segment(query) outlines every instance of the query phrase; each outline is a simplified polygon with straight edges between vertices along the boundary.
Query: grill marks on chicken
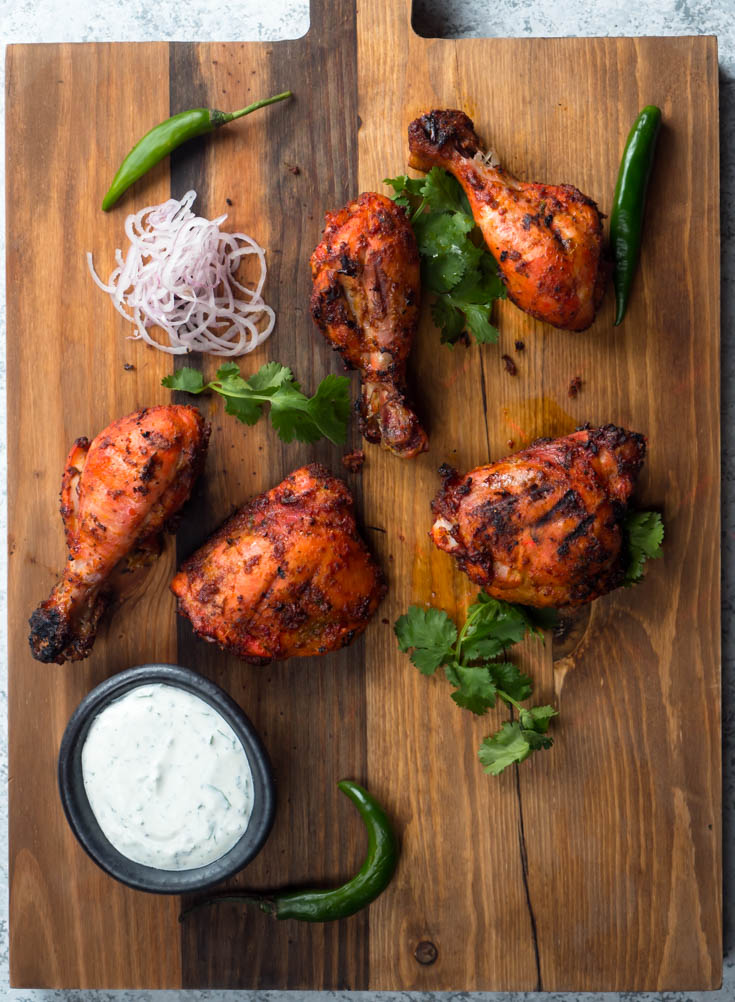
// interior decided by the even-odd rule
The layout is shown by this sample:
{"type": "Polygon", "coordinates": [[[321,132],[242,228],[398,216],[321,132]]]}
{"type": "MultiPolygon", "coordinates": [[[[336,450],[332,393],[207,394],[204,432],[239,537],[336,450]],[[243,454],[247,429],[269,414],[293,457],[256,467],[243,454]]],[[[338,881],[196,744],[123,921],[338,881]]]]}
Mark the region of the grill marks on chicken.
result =
{"type": "Polygon", "coordinates": [[[353,511],[353,499],[347,487],[321,466],[313,463],[290,474],[281,484],[242,507],[184,564],[170,586],[178,600],[178,611],[189,618],[197,634],[246,661],[259,664],[290,657],[323,654],[347,645],[364,630],[386,591],[383,576],[357,531],[353,511]]]}
{"type": "Polygon", "coordinates": [[[108,425],[91,443],[85,438],[77,439],[69,454],[62,479],[61,510],[69,556],[64,573],[50,595],[31,616],[29,643],[36,660],[59,663],[86,658],[93,645],[98,624],[109,598],[105,585],[116,566],[127,557],[132,564],[140,563],[146,554],[156,553],[156,537],[188,498],[205,460],[210,428],[195,407],[171,405],[140,410],[108,425]]]}
{"type": "Polygon", "coordinates": [[[522,182],[484,156],[472,122],[461,110],[433,111],[413,121],[409,127],[410,166],[425,171],[437,165],[452,173],[464,189],[477,224],[498,265],[510,299],[525,312],[556,327],[578,332],[590,327],[603,297],[609,269],[603,257],[602,218],[595,203],[573,186],[522,182]]]}
{"type": "Polygon", "coordinates": [[[402,458],[411,458],[428,448],[427,436],[406,398],[406,363],[417,327],[420,282],[419,257],[414,234],[403,209],[381,194],[366,192],[337,212],[328,213],[322,239],[311,257],[313,284],[310,312],[325,338],[340,352],[347,367],[361,371],[361,380],[360,429],[367,441],[379,444],[402,458]]]}
{"type": "Polygon", "coordinates": [[[645,457],[645,436],[610,425],[593,429],[585,428],[561,439],[541,439],[527,449],[464,475],[443,467],[444,485],[431,506],[436,518],[430,534],[435,544],[456,558],[460,567],[493,597],[538,607],[579,606],[623,584],[626,557],[622,527],[630,498],[645,457]]]}

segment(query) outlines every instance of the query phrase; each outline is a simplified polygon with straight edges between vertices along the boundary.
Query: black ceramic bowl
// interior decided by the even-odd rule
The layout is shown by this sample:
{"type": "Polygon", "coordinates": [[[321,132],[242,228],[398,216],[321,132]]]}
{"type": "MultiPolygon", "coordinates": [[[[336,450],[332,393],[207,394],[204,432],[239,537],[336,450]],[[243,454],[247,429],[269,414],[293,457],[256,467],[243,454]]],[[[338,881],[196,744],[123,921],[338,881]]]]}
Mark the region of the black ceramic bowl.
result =
{"type": "Polygon", "coordinates": [[[218,686],[191,670],[173,665],[152,664],[131,668],[109,678],[94,689],[83,699],[70,719],[61,742],[58,765],[59,789],[64,812],[74,834],[89,856],[112,877],[136,889],[155,893],[182,894],[209,887],[233,875],[253,859],[265,843],[273,822],[275,811],[275,792],[268,756],[252,724],[238,705],[218,686]],[[110,703],[139,685],[161,683],[185,689],[207,702],[226,720],[242,743],[252,771],[253,785],[253,809],[247,829],[237,843],[222,857],[201,867],[176,871],[162,870],[135,862],[118,852],[103,833],[92,811],[84,788],[81,754],[88,731],[95,717],[110,703]]]}

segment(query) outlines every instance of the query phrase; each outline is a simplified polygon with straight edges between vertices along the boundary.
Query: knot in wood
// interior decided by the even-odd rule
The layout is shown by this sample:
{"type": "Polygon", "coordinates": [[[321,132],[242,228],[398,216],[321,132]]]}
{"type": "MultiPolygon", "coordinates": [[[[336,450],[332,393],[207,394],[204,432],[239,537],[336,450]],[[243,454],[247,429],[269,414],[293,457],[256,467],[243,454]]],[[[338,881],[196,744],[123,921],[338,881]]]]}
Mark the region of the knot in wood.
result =
{"type": "Polygon", "coordinates": [[[437,960],[438,954],[438,950],[435,944],[427,939],[418,943],[414,952],[415,959],[422,965],[431,965],[437,960]]]}

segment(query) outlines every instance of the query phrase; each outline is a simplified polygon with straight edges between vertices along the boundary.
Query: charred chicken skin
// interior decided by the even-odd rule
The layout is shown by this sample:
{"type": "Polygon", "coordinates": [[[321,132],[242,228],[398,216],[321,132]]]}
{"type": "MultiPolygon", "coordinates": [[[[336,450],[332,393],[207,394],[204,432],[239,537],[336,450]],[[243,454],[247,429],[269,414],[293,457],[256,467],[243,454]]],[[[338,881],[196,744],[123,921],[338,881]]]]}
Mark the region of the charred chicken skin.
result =
{"type": "Polygon", "coordinates": [[[621,585],[627,566],[622,524],[646,452],[645,436],[609,425],[601,428],[585,428],[558,440],[541,439],[529,447],[494,464],[477,468],[465,476],[444,468],[445,483],[431,506],[436,517],[431,533],[435,545],[453,555],[467,575],[493,597],[537,607],[580,606],[621,585]]]}
{"type": "Polygon", "coordinates": [[[591,325],[604,294],[608,271],[603,255],[602,219],[595,203],[573,186],[522,182],[484,156],[471,119],[458,110],[432,111],[413,121],[409,127],[410,166],[426,172],[435,165],[448,170],[461,184],[486,243],[497,262],[510,299],[525,312],[556,327],[572,331],[583,331],[591,325]]]}
{"type": "Polygon", "coordinates": [[[325,338],[339,351],[348,368],[360,370],[362,382],[360,412],[361,431],[367,441],[379,444],[401,458],[411,458],[428,448],[427,436],[406,399],[406,363],[417,327],[420,282],[418,250],[414,234],[403,209],[381,194],[365,193],[337,212],[328,213],[322,239],[311,257],[313,284],[310,312],[325,338]]]}
{"type": "Polygon", "coordinates": [[[137,548],[148,547],[188,498],[205,460],[210,429],[195,407],[169,405],[140,410],[109,425],[91,443],[85,438],[77,439],[69,454],[62,479],[61,510],[69,556],[63,575],[49,596],[31,616],[29,642],[34,657],[39,661],[60,663],[87,658],[93,645],[98,623],[109,599],[105,586],[112,571],[125,557],[136,557],[137,548]]]}
{"type": "Polygon", "coordinates": [[[178,611],[189,618],[197,634],[246,661],[257,664],[299,656],[323,654],[347,645],[364,630],[387,589],[380,571],[356,530],[352,497],[345,484],[316,463],[294,471],[279,485],[240,508],[181,568],[170,586],[178,600],[178,611]]]}

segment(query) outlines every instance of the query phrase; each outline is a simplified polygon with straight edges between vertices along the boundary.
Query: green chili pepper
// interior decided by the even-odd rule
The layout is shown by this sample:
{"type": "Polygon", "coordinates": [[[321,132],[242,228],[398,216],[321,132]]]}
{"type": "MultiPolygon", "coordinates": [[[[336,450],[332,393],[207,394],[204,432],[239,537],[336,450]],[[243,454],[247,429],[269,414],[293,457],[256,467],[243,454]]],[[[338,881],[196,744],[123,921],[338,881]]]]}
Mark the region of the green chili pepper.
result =
{"type": "Polygon", "coordinates": [[[621,163],[614,195],[610,226],[610,236],[615,264],[614,283],[616,299],[615,327],[621,323],[625,312],[639,256],[646,194],[653,163],[656,144],[661,122],[661,109],[651,105],[645,107],[638,116],[628,136],[621,163]]]}
{"type": "Polygon", "coordinates": [[[226,124],[270,104],[284,100],[292,96],[291,90],[254,103],[238,111],[230,113],[204,108],[197,108],[179,113],[151,129],[133,148],[123,161],[102,203],[103,211],[109,211],[128,188],[144,174],[185,141],[213,131],[226,124]]]}
{"type": "Polygon", "coordinates": [[[351,780],[341,780],[337,786],[356,806],[367,830],[368,838],[368,853],[358,874],[342,886],[321,890],[287,890],[271,893],[236,892],[218,895],[198,901],[181,913],[180,920],[199,907],[227,901],[243,901],[257,904],[265,912],[280,920],[289,918],[311,922],[322,922],[345,918],[364,908],[384,891],[393,876],[399,855],[398,843],[383,808],[364,788],[351,780]]]}

